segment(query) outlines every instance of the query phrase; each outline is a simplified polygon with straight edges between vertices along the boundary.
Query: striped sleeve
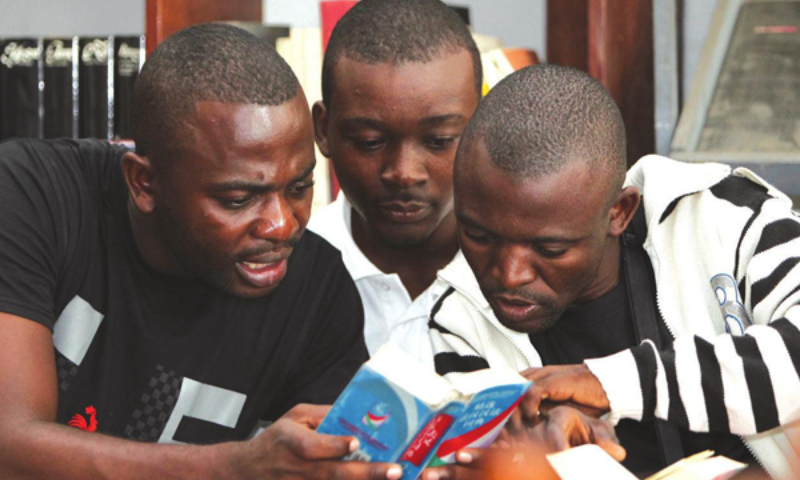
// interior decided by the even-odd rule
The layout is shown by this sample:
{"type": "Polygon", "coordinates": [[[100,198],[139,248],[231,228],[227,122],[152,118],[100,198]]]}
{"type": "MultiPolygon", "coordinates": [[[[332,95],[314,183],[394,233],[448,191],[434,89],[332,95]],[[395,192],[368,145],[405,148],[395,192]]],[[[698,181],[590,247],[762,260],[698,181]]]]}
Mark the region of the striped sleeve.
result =
{"type": "Polygon", "coordinates": [[[692,430],[751,435],[800,419],[800,285],[800,221],[777,201],[766,200],[755,210],[740,243],[736,265],[738,286],[745,308],[752,322],[741,335],[726,334],[710,339],[689,335],[678,337],[669,349],[658,351],[650,341],[609,357],[585,361],[603,386],[611,404],[613,418],[631,418],[648,421],[656,416],[692,430]]]}
{"type": "Polygon", "coordinates": [[[438,300],[431,311],[429,323],[430,334],[434,355],[434,362],[436,371],[439,375],[446,376],[451,379],[454,375],[489,368],[488,362],[482,357],[477,352],[465,339],[442,326],[437,321],[437,317],[445,301],[455,291],[451,286],[438,300]]]}

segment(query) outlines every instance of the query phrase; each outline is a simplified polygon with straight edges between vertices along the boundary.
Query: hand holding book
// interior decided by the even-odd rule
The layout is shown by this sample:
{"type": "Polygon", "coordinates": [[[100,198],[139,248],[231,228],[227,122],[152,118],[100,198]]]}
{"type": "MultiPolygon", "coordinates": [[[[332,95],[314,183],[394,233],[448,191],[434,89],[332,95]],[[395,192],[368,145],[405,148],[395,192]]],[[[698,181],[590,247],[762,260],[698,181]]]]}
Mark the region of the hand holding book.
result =
{"type": "Polygon", "coordinates": [[[586,443],[597,443],[618,461],[625,457],[625,451],[618,444],[612,427],[607,422],[586,416],[577,410],[562,406],[551,410],[532,424],[517,408],[531,382],[511,369],[488,369],[457,376],[450,382],[421,365],[398,348],[390,345],[382,348],[357,373],[318,428],[317,432],[338,435],[353,435],[362,445],[344,459],[377,462],[397,462],[403,467],[403,480],[415,480],[426,467],[423,480],[481,478],[488,453],[484,448],[490,446],[501,435],[496,447],[535,443],[541,445],[548,451],[557,451],[586,443]]]}
{"type": "Polygon", "coordinates": [[[344,459],[399,463],[403,468],[403,480],[415,480],[424,467],[443,465],[455,462],[456,453],[464,448],[489,446],[497,436],[531,383],[511,369],[483,370],[460,376],[451,383],[419,363],[397,347],[388,344],[382,348],[361,368],[333,406],[317,432],[338,435],[354,435],[361,443],[361,447],[344,459]]]}

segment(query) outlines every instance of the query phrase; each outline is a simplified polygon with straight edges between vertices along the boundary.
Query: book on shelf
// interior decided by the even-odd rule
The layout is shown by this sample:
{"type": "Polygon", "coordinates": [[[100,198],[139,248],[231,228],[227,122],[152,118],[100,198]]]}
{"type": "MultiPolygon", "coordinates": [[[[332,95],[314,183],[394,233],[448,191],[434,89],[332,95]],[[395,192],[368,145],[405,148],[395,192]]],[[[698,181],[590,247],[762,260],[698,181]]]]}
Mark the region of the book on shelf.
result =
{"type": "Polygon", "coordinates": [[[498,83],[503,79],[516,71],[531,65],[535,65],[540,63],[536,52],[530,49],[510,47],[495,47],[481,53],[481,61],[484,75],[483,88],[485,94],[498,83]]]}
{"type": "Polygon", "coordinates": [[[40,138],[42,134],[43,93],[42,88],[42,40],[33,38],[16,38],[0,41],[0,140],[17,137],[40,138]]]}
{"type": "MultiPolygon", "coordinates": [[[[598,446],[593,444],[587,444],[557,453],[547,455],[547,460],[562,480],[582,480],[586,478],[600,478],[612,480],[637,480],[636,476],[630,472],[598,446]]],[[[715,456],[712,451],[707,450],[680,460],[649,477],[645,480],[727,480],[745,468],[746,464],[721,456],[715,456]]]]}
{"type": "Polygon", "coordinates": [[[109,37],[80,37],[79,42],[79,137],[84,138],[90,137],[104,139],[112,139],[112,134],[114,109],[113,104],[113,70],[109,73],[110,65],[113,69],[113,40],[109,37]]]}
{"type": "Polygon", "coordinates": [[[354,436],[360,441],[360,447],[344,459],[399,463],[403,468],[402,480],[415,480],[426,466],[436,466],[455,462],[455,454],[459,449],[487,447],[494,441],[531,383],[514,370],[493,368],[460,375],[451,382],[440,376],[394,345],[388,344],[377,351],[373,358],[362,366],[334,404],[316,431],[328,434],[354,436]]]}
{"type": "Polygon", "coordinates": [[[332,32],[335,26],[344,14],[358,2],[358,0],[322,0],[320,3],[320,21],[322,32],[322,45],[323,51],[326,49],[332,32]]]}
{"type": "Polygon", "coordinates": [[[44,86],[43,132],[44,138],[76,138],[78,134],[78,44],[77,37],[44,39],[43,48],[43,71],[44,86]]]}
{"type": "Polygon", "coordinates": [[[145,59],[145,36],[119,36],[114,38],[114,71],[113,84],[114,88],[113,101],[114,114],[113,119],[113,136],[115,140],[133,139],[132,111],[133,107],[133,95],[134,85],[145,59]]]}
{"type": "MultiPolygon", "coordinates": [[[[286,61],[294,72],[303,89],[310,108],[314,103],[322,98],[321,87],[322,63],[322,36],[321,29],[317,27],[298,27],[289,29],[289,36],[277,38],[276,43],[276,50],[286,61]]],[[[315,150],[317,161],[313,174],[315,179],[312,213],[326,206],[332,199],[330,182],[325,180],[330,178],[330,168],[328,160],[320,153],[315,143],[315,150]]]]}

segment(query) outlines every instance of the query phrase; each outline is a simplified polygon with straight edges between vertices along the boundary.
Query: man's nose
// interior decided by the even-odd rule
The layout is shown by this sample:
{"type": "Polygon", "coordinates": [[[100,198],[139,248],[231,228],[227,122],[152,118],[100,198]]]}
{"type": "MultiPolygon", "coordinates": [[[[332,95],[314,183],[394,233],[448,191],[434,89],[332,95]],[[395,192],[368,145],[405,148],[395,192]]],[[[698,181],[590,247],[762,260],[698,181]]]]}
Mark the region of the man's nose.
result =
{"type": "Polygon", "coordinates": [[[258,216],[253,223],[251,230],[252,236],[259,239],[275,242],[285,242],[296,236],[300,226],[299,222],[291,205],[284,197],[280,196],[265,203],[258,211],[258,216]]]}
{"type": "Polygon", "coordinates": [[[388,157],[385,162],[381,175],[381,179],[386,183],[400,189],[406,189],[427,182],[428,174],[425,165],[425,153],[420,151],[413,145],[405,144],[401,144],[388,153],[388,157]]]}
{"type": "Polygon", "coordinates": [[[529,261],[529,253],[526,248],[519,246],[507,246],[500,249],[496,257],[496,261],[492,270],[492,275],[499,284],[506,290],[511,290],[521,286],[534,282],[538,276],[536,271],[529,261]]]}

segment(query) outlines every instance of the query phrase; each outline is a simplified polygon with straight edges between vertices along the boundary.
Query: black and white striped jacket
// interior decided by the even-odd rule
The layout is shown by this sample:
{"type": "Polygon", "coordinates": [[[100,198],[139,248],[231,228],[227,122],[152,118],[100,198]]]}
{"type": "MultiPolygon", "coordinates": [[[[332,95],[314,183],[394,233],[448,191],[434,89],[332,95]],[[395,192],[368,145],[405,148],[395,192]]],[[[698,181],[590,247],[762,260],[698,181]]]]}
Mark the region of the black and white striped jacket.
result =
{"type": "MultiPolygon", "coordinates": [[[[604,358],[585,361],[602,384],[610,400],[612,422],[625,417],[645,421],[657,416],[695,431],[727,432],[746,436],[746,444],[774,478],[800,478],[800,422],[790,423],[800,418],[800,221],[791,210],[791,200],[749,171],[718,164],[686,164],[650,155],[640,160],[628,174],[626,185],[637,185],[643,194],[648,230],[644,247],[652,263],[656,279],[658,308],[675,340],[671,348],[660,352],[649,342],[604,358]]],[[[497,321],[463,258],[440,273],[438,280],[452,287],[432,312],[430,326],[438,373],[452,375],[490,365],[502,364],[521,369],[542,364],[526,334],[508,330],[497,321]]]]}

